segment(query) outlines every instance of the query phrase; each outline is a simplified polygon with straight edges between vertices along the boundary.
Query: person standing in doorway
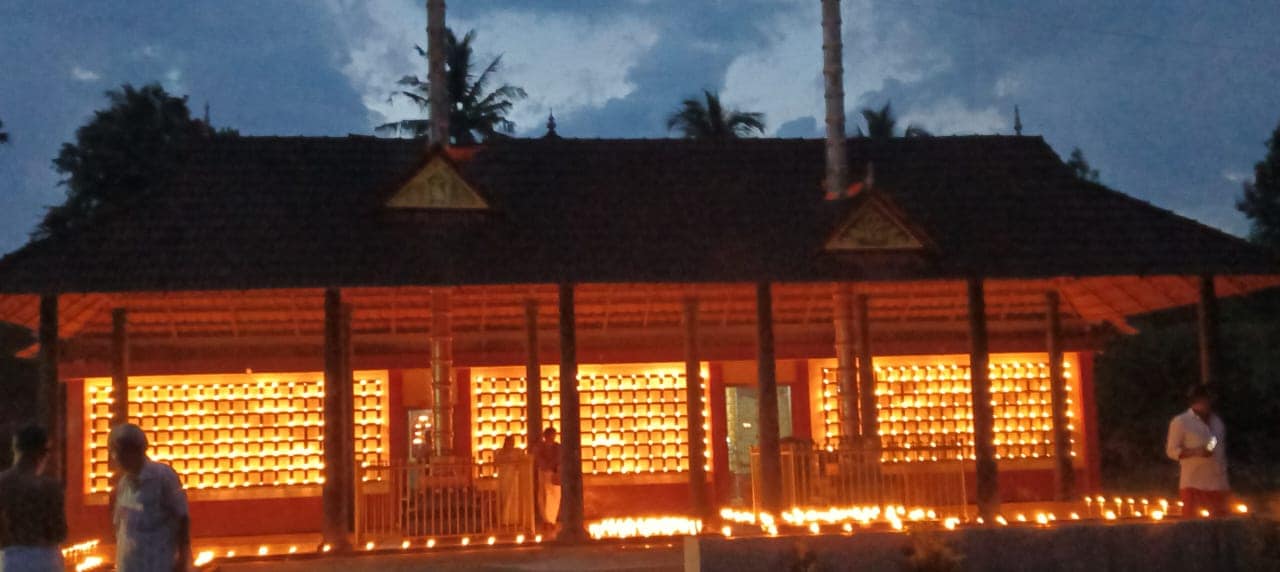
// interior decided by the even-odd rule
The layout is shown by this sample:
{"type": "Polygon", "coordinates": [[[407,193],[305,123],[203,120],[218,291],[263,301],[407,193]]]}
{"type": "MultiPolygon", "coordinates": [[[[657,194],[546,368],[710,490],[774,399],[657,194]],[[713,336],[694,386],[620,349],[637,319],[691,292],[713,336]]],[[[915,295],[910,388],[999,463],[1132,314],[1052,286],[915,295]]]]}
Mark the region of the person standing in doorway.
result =
{"type": "Polygon", "coordinates": [[[116,568],[119,572],[186,571],[192,564],[187,499],[178,475],[167,465],[152,461],[146,456],[147,440],[142,430],[135,425],[125,423],[112,428],[108,440],[111,459],[121,474],[115,486],[113,520],[116,539],[116,568]]]}
{"type": "Polygon", "coordinates": [[[554,428],[549,427],[544,430],[542,440],[538,446],[535,461],[537,473],[543,520],[550,526],[554,527],[557,522],[560,506],[561,489],[560,472],[560,459],[561,445],[556,441],[557,433],[554,428]]]}
{"type": "Polygon", "coordinates": [[[1203,510],[1214,516],[1226,515],[1229,491],[1227,464],[1225,449],[1225,427],[1223,421],[1214,413],[1212,396],[1206,387],[1197,384],[1189,393],[1190,409],[1172,419],[1169,428],[1167,442],[1167,455],[1180,463],[1180,479],[1179,484],[1184,516],[1200,516],[1203,510]]]}
{"type": "Polygon", "coordinates": [[[20,430],[13,438],[14,466],[0,473],[0,572],[16,571],[47,572],[62,571],[64,566],[59,544],[67,538],[67,527],[64,510],[63,491],[57,480],[41,474],[48,451],[47,433],[37,426],[29,426],[20,430]]]}
{"type": "Polygon", "coordinates": [[[497,474],[498,486],[500,524],[507,527],[517,527],[523,522],[522,516],[529,515],[526,507],[530,503],[529,494],[532,490],[526,489],[529,479],[527,458],[523,450],[515,448],[515,436],[506,435],[500,449],[496,452],[494,457],[497,474]]]}

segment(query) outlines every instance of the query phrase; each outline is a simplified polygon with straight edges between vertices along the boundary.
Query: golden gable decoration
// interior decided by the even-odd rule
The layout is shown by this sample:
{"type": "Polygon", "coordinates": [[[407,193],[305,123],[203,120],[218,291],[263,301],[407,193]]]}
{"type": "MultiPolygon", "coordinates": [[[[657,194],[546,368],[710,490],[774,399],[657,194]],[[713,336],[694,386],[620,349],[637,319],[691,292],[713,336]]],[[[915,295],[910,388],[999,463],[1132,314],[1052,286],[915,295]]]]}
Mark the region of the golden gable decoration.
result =
{"type": "Polygon", "coordinates": [[[853,211],[835,233],[828,239],[825,248],[830,251],[859,251],[921,249],[925,244],[891,209],[878,200],[866,200],[853,211]]]}
{"type": "Polygon", "coordinates": [[[466,210],[487,210],[490,206],[475,189],[463,179],[451,163],[441,157],[436,157],[396,192],[385,205],[392,208],[417,209],[466,210]]]}

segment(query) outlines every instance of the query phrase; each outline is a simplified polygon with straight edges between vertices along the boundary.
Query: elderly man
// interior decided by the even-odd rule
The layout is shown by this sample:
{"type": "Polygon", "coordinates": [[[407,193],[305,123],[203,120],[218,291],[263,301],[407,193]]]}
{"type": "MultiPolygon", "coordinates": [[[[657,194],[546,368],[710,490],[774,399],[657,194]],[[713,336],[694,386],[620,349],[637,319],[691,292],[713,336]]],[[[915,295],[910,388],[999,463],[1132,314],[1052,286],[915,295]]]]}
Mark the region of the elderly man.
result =
{"type": "Polygon", "coordinates": [[[1169,427],[1167,441],[1167,455],[1180,463],[1180,493],[1183,504],[1183,514],[1190,516],[1206,511],[1215,516],[1226,515],[1229,490],[1225,444],[1225,427],[1223,421],[1213,411],[1213,399],[1206,387],[1194,386],[1189,393],[1190,408],[1172,419],[1169,427]]]}
{"type": "Polygon", "coordinates": [[[141,429],[131,424],[121,424],[111,430],[108,442],[111,457],[120,473],[114,492],[113,522],[116,538],[116,567],[119,572],[185,571],[191,566],[191,553],[187,499],[178,476],[169,466],[151,461],[146,455],[147,439],[141,429]]]}

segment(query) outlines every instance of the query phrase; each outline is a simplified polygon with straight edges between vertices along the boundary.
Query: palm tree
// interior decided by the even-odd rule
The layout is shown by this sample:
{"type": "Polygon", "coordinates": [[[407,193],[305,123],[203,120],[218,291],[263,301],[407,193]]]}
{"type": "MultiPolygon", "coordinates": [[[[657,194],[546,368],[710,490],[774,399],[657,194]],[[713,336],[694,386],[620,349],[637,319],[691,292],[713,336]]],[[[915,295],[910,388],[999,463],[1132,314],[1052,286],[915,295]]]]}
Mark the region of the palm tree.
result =
{"type": "MultiPolygon", "coordinates": [[[[891,107],[891,102],[886,102],[886,104],[878,110],[871,108],[863,108],[860,112],[867,126],[866,136],[874,140],[886,140],[896,136],[897,119],[891,107]]],[[[932,135],[921,126],[914,124],[909,124],[904,134],[907,138],[919,137],[928,137],[932,135]]],[[[860,127],[857,136],[864,136],[860,127]]]]}
{"type": "MultiPolygon", "coordinates": [[[[495,57],[479,74],[474,73],[472,43],[476,35],[474,30],[470,31],[459,41],[452,30],[446,30],[446,60],[448,91],[452,99],[449,121],[450,140],[459,145],[473,144],[501,133],[512,133],[516,125],[506,117],[516,102],[528,96],[522,88],[506,84],[488,90],[492,77],[500,68],[502,56],[495,57]]],[[[394,94],[409,98],[424,112],[428,109],[429,84],[415,75],[406,75],[396,83],[405,87],[394,94]]],[[[415,137],[426,136],[430,119],[406,119],[376,126],[376,132],[396,134],[408,133],[415,137]]],[[[414,45],[416,52],[425,59],[428,53],[419,46],[414,45]]]]}
{"type": "Polygon", "coordinates": [[[750,136],[754,131],[762,135],[765,130],[764,115],[760,113],[724,109],[717,94],[704,90],[704,101],[697,98],[688,98],[683,101],[680,108],[669,116],[667,123],[668,130],[678,129],[686,139],[730,139],[750,136]]]}

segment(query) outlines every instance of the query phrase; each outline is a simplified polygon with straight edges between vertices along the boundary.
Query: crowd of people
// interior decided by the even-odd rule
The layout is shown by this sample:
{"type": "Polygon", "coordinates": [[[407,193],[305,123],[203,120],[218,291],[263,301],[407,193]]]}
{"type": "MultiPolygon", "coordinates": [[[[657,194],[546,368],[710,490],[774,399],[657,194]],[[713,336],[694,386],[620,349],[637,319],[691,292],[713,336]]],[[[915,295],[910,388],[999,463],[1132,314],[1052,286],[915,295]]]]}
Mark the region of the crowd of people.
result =
{"type": "MultiPolygon", "coordinates": [[[[147,457],[148,439],[138,426],[126,423],[112,428],[107,443],[115,472],[111,496],[111,510],[117,570],[124,572],[187,571],[192,563],[188,501],[180,479],[172,468],[147,457]]],[[[0,474],[0,572],[46,572],[64,569],[60,546],[68,537],[62,483],[42,472],[50,448],[46,431],[31,425],[16,432],[12,441],[14,464],[0,474]]],[[[1213,398],[1206,389],[1197,385],[1189,394],[1190,408],[1172,419],[1169,427],[1166,453],[1181,465],[1180,492],[1188,514],[1226,514],[1229,492],[1225,446],[1225,424],[1213,411],[1213,398]]],[[[539,528],[554,531],[559,519],[561,489],[561,448],[555,428],[548,427],[526,453],[515,448],[513,437],[507,437],[495,460],[501,463],[516,461],[530,454],[534,471],[534,512],[539,528]]],[[[517,492],[520,482],[499,474],[503,520],[515,522],[528,499],[517,492]]]]}

